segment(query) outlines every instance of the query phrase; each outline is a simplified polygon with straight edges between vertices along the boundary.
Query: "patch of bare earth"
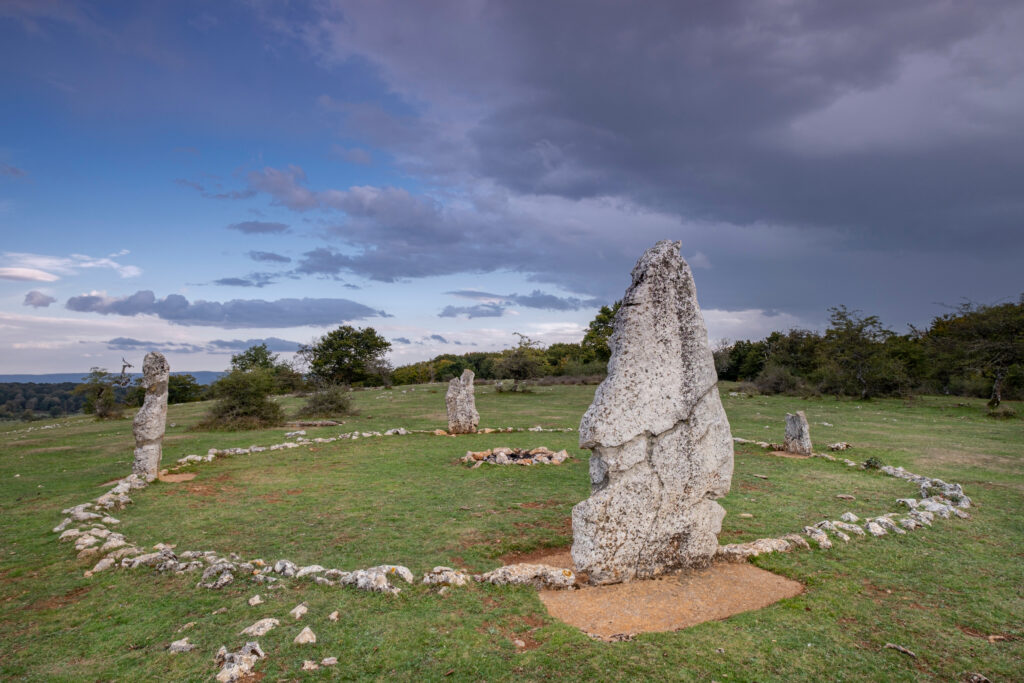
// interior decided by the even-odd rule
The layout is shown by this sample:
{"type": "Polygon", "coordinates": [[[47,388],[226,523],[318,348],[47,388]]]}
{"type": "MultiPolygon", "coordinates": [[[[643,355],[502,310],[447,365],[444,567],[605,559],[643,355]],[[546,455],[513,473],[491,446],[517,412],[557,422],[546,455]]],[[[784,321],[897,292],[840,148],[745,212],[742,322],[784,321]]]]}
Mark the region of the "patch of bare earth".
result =
{"type": "Polygon", "coordinates": [[[812,456],[803,455],[781,451],[774,450],[769,452],[768,451],[768,455],[779,457],[799,459],[808,459],[812,456]]]}
{"type": "MultiPolygon", "coordinates": [[[[640,633],[674,631],[709,621],[724,619],[735,614],[766,607],[780,600],[801,594],[805,588],[801,583],[779,576],[746,563],[716,563],[707,568],[648,580],[601,586],[584,586],[576,590],[563,591],[547,590],[540,592],[540,598],[552,616],[603,640],[617,640],[640,633]]],[[[516,561],[529,561],[558,567],[573,568],[572,561],[567,548],[519,556],[516,561]]]]}
{"type": "Polygon", "coordinates": [[[191,472],[193,473],[179,473],[175,474],[165,473],[161,473],[158,478],[160,482],[175,483],[190,481],[196,477],[197,473],[191,472]]]}

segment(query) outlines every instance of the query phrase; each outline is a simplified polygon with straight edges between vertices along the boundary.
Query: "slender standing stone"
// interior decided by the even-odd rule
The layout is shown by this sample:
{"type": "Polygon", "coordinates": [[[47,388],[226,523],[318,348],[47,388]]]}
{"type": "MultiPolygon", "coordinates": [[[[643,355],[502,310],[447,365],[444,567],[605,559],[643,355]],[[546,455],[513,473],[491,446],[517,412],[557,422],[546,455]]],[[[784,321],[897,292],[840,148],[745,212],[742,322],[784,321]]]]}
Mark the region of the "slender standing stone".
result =
{"type": "Polygon", "coordinates": [[[580,425],[580,447],[593,450],[590,461],[591,496],[574,507],[572,556],[576,567],[597,583],[612,583],[650,577],[680,568],[705,566],[713,559],[725,510],[715,500],[729,491],[733,464],[733,446],[728,421],[720,401],[714,364],[690,269],[679,253],[680,242],[661,241],[645,252],[636,265],[609,338],[611,353],[607,373],[580,425]]]}
{"type": "Polygon", "coordinates": [[[475,433],[479,422],[479,415],[475,407],[474,388],[474,373],[467,368],[459,378],[454,378],[450,380],[446,396],[446,402],[448,421],[448,432],[452,434],[475,433]]]}
{"type": "Polygon", "coordinates": [[[786,414],[786,422],[784,446],[784,451],[790,453],[808,456],[812,455],[812,446],[809,434],[809,425],[804,411],[797,411],[796,414],[786,414]]]}
{"type": "Polygon", "coordinates": [[[165,430],[168,395],[169,365],[166,359],[161,353],[151,352],[144,358],[142,383],[145,390],[144,403],[133,420],[133,432],[136,442],[134,454],[133,472],[151,482],[158,476],[162,449],[162,440],[165,430]]]}

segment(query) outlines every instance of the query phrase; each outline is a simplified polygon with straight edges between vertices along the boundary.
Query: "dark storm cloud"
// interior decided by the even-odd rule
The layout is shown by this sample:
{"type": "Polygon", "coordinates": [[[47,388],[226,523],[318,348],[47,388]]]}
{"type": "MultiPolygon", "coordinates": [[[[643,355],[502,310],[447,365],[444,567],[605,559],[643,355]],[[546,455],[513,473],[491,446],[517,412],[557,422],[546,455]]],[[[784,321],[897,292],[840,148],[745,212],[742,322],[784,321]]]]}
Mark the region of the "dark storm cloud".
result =
{"type": "Polygon", "coordinates": [[[260,251],[251,251],[247,254],[252,260],[262,262],[287,263],[291,263],[291,258],[283,255],[272,252],[260,251]]]}
{"type": "Polygon", "coordinates": [[[290,227],[286,224],[277,222],[255,221],[246,221],[229,225],[228,228],[234,230],[247,234],[279,234],[288,232],[290,227]]]}
{"type": "Polygon", "coordinates": [[[66,308],[73,311],[132,316],[143,314],[155,315],[174,324],[196,326],[283,328],[308,325],[325,326],[371,317],[390,317],[386,313],[347,299],[305,298],[278,299],[274,301],[237,299],[221,303],[200,300],[190,303],[184,296],[173,294],[158,300],[152,291],[142,290],[132,295],[120,298],[95,295],[84,295],[67,299],[66,308]]]}
{"type": "Polygon", "coordinates": [[[32,290],[26,294],[22,305],[38,308],[47,307],[58,299],[45,294],[37,290],[32,290]]]}
{"type": "Polygon", "coordinates": [[[1024,8],[1018,2],[936,3],[928,1],[858,4],[797,2],[648,3],[486,2],[469,14],[459,2],[396,7],[386,2],[344,7],[286,31],[324,62],[366,58],[375,64],[394,91],[412,102],[428,102],[424,116],[321,97],[321,110],[337,117],[347,134],[388,150],[413,175],[459,191],[474,204],[460,209],[383,188],[310,190],[301,167],[251,173],[248,190],[270,193],[276,203],[298,210],[341,211],[348,217],[334,232],[353,249],[310,251],[299,265],[306,272],[351,272],[382,280],[504,268],[608,300],[621,294],[626,273],[643,248],[659,238],[683,239],[685,254],[706,253],[717,268],[700,274],[705,306],[816,310],[841,301],[878,306],[905,317],[938,299],[1001,297],[1020,269],[1013,256],[1024,249],[1024,129],[1018,123],[1024,116],[1024,8]],[[595,227],[568,212],[524,212],[524,198],[551,197],[571,202],[617,197],[628,203],[618,221],[595,227]],[[678,218],[675,228],[644,223],[643,210],[678,218]],[[490,196],[474,195],[481,186],[495,191],[490,196]]]}

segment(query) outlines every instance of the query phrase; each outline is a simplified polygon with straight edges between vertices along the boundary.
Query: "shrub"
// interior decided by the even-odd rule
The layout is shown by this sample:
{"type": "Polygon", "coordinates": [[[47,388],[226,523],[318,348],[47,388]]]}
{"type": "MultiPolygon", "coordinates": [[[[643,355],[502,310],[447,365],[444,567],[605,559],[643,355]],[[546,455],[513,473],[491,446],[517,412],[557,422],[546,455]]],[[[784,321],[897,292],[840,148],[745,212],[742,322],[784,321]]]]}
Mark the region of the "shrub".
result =
{"type": "Polygon", "coordinates": [[[788,368],[777,363],[769,362],[754,381],[758,391],[763,394],[773,394],[792,393],[798,390],[801,384],[799,378],[788,368]]]}
{"type": "Polygon", "coordinates": [[[234,370],[218,380],[211,386],[210,393],[217,400],[207,417],[199,424],[199,428],[208,429],[241,430],[262,428],[279,425],[284,421],[283,409],[269,398],[275,387],[275,379],[272,371],[262,368],[256,368],[248,371],[234,370]]]}
{"type": "Polygon", "coordinates": [[[1006,405],[1002,405],[998,407],[989,409],[986,416],[996,419],[1010,419],[1016,417],[1016,411],[1012,408],[1006,405]]]}
{"type": "Polygon", "coordinates": [[[338,384],[328,384],[309,394],[305,403],[297,413],[297,417],[312,418],[328,418],[343,415],[352,415],[356,414],[352,407],[351,395],[348,387],[338,384]]]}
{"type": "Polygon", "coordinates": [[[881,461],[875,457],[869,457],[864,463],[864,467],[868,469],[879,469],[884,465],[881,461]]]}

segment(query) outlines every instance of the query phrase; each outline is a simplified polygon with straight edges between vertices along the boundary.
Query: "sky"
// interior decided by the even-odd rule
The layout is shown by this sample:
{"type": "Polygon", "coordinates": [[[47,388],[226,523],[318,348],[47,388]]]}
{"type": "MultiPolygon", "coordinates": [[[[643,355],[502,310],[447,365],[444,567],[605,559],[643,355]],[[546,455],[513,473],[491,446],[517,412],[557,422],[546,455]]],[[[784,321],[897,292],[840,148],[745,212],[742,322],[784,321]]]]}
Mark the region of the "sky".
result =
{"type": "Polygon", "coordinates": [[[174,370],[223,370],[233,354],[263,340],[282,357],[339,325],[371,326],[392,342],[391,363],[512,346],[517,331],[545,344],[578,341],[599,307],[621,297],[638,256],[660,239],[678,240],[694,275],[711,341],[761,337],[773,330],[825,328],[829,307],[841,304],[876,316],[900,333],[962,303],[1015,301],[1024,285],[1024,3],[1013,1],[808,2],[803,0],[678,2],[362,1],[83,2],[4,0],[0,3],[0,373],[76,372],[140,361],[150,349],[164,352],[174,370]]]}

